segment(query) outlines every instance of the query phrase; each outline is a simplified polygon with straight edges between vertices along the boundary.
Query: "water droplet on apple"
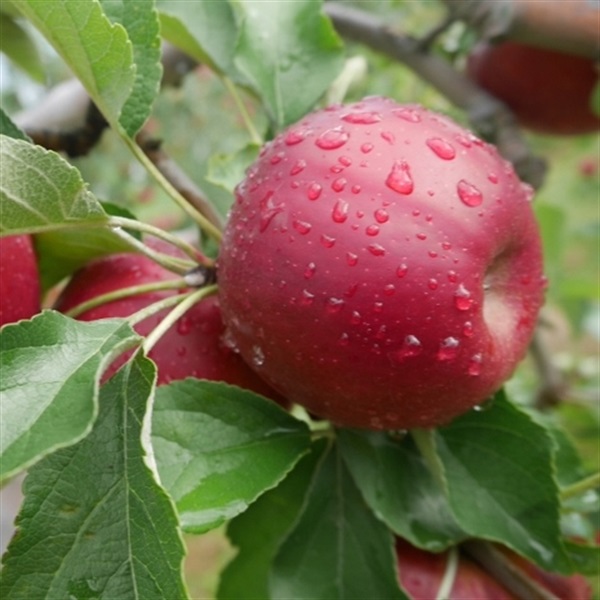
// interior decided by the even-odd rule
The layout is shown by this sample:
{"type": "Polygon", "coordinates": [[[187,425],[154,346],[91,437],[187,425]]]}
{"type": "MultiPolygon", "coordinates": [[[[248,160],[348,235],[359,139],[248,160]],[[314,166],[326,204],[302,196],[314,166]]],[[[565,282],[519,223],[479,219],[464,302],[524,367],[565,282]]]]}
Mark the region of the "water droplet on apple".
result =
{"type": "Polygon", "coordinates": [[[454,359],[457,355],[459,350],[460,343],[458,339],[453,337],[447,337],[441,342],[437,353],[436,358],[441,361],[445,361],[454,359]]]}
{"type": "Polygon", "coordinates": [[[380,135],[383,140],[387,141],[392,146],[395,142],[395,137],[393,133],[389,131],[382,131],[380,135]]]}
{"type": "Polygon", "coordinates": [[[383,289],[384,295],[389,296],[393,295],[395,293],[396,289],[394,284],[386,284],[383,289]]]}
{"type": "Polygon", "coordinates": [[[379,113],[371,111],[364,111],[360,112],[354,112],[348,113],[342,116],[342,120],[350,123],[357,124],[373,124],[381,121],[381,117],[379,113]]]}
{"type": "Polygon", "coordinates": [[[426,142],[427,146],[440,158],[444,160],[451,160],[455,158],[456,152],[454,146],[447,141],[441,138],[429,138],[426,142]]]}
{"type": "Polygon", "coordinates": [[[472,356],[469,362],[467,371],[470,376],[479,376],[481,373],[483,359],[482,354],[479,353],[472,356]]]}
{"type": "Polygon", "coordinates": [[[452,245],[448,242],[442,242],[441,247],[445,250],[450,250],[452,247],[452,245]]]}
{"type": "Polygon", "coordinates": [[[336,240],[333,237],[323,234],[320,239],[322,245],[326,248],[330,248],[334,246],[336,240]]]}
{"type": "Polygon", "coordinates": [[[428,285],[429,289],[434,290],[435,290],[439,287],[439,283],[438,282],[435,278],[431,278],[430,280],[429,278],[428,285]]]}
{"type": "Polygon", "coordinates": [[[350,323],[354,325],[358,325],[362,322],[362,318],[361,314],[357,311],[353,311],[351,316],[350,319],[350,323]]]}
{"type": "Polygon", "coordinates": [[[269,161],[271,165],[275,165],[281,162],[285,155],[283,152],[279,152],[271,157],[269,161]]]}
{"type": "Polygon", "coordinates": [[[421,232],[421,233],[416,234],[417,239],[421,240],[423,241],[427,239],[427,235],[426,234],[421,232]]]}
{"type": "Polygon", "coordinates": [[[297,129],[292,129],[287,132],[284,138],[284,143],[289,146],[295,145],[301,142],[305,139],[305,131],[297,129]]]}
{"type": "Polygon", "coordinates": [[[304,278],[306,279],[310,279],[315,275],[316,269],[316,265],[314,262],[310,262],[306,267],[304,273],[304,278]]]}
{"type": "Polygon", "coordinates": [[[394,353],[394,357],[399,361],[401,361],[407,358],[418,356],[423,350],[422,345],[420,341],[416,336],[412,335],[407,335],[404,340],[402,346],[398,351],[394,353]]]}
{"type": "Polygon", "coordinates": [[[324,150],[333,150],[342,147],[348,140],[350,136],[342,127],[336,127],[325,131],[319,135],[315,142],[318,147],[324,150]]]}
{"type": "Polygon", "coordinates": [[[421,121],[421,117],[419,113],[414,109],[403,107],[403,108],[392,110],[393,114],[398,117],[408,122],[417,123],[421,121]]]}
{"type": "Polygon", "coordinates": [[[361,186],[357,184],[356,184],[352,186],[351,191],[354,194],[359,194],[361,190],[361,186]]]}
{"type": "Polygon", "coordinates": [[[484,412],[491,409],[493,407],[494,403],[494,398],[493,396],[488,399],[482,403],[473,407],[473,410],[477,412],[484,412]]]}
{"type": "Polygon", "coordinates": [[[437,251],[431,250],[428,253],[428,255],[432,258],[436,258],[438,255],[437,251]]]}
{"type": "Polygon", "coordinates": [[[264,232],[268,227],[271,222],[276,215],[283,211],[283,203],[276,204],[273,199],[274,193],[273,191],[269,191],[263,198],[260,203],[260,222],[259,226],[260,232],[264,232]]]}
{"type": "Polygon", "coordinates": [[[386,252],[385,248],[378,244],[370,244],[367,248],[370,253],[375,256],[382,256],[386,254],[386,252]]]}
{"type": "Polygon", "coordinates": [[[408,195],[412,193],[414,188],[414,183],[410,171],[410,167],[404,160],[395,162],[385,182],[389,188],[403,195],[408,195]]]}
{"type": "Polygon", "coordinates": [[[188,316],[184,315],[177,321],[177,325],[176,327],[177,333],[183,336],[187,335],[191,332],[192,326],[191,320],[188,316]]]}
{"type": "Polygon", "coordinates": [[[352,160],[350,157],[346,156],[341,156],[338,158],[338,162],[345,167],[347,167],[351,166],[352,162],[352,160]]]}
{"type": "Polygon", "coordinates": [[[374,302],[373,308],[373,312],[377,313],[381,313],[383,310],[383,302],[377,301],[378,302],[374,302]]]}
{"type": "Polygon", "coordinates": [[[385,209],[381,208],[376,210],[375,209],[374,216],[376,221],[381,224],[386,223],[389,219],[389,214],[385,209]]]}
{"type": "Polygon", "coordinates": [[[340,312],[346,302],[342,299],[333,297],[329,297],[326,303],[326,311],[330,314],[335,314],[340,312]]]}
{"type": "Polygon", "coordinates": [[[453,270],[449,270],[451,271],[448,271],[447,276],[449,282],[455,283],[458,279],[457,273],[453,270]]]}
{"type": "Polygon", "coordinates": [[[322,192],[322,186],[315,182],[309,185],[307,192],[307,196],[309,200],[313,201],[317,200],[320,196],[322,192]]]}
{"type": "Polygon", "coordinates": [[[303,290],[302,295],[301,304],[305,306],[309,306],[313,304],[315,296],[307,290],[305,290],[307,289],[303,290]]]}
{"type": "Polygon", "coordinates": [[[360,148],[361,152],[365,153],[363,154],[367,154],[369,153],[373,150],[374,146],[372,143],[363,143],[360,148]]]}
{"type": "Polygon", "coordinates": [[[474,329],[473,325],[471,321],[466,321],[463,326],[463,333],[465,337],[472,337],[474,333],[474,329]]]}
{"type": "Polygon", "coordinates": [[[403,263],[396,269],[396,273],[399,278],[403,278],[407,274],[408,268],[408,266],[404,263],[403,263]]]}
{"type": "Polygon", "coordinates": [[[290,176],[294,176],[300,173],[305,169],[307,164],[305,160],[301,159],[299,160],[298,160],[294,166],[290,171],[290,176]]]}
{"type": "Polygon", "coordinates": [[[252,348],[252,357],[251,355],[252,364],[256,367],[260,367],[264,364],[265,360],[265,356],[263,351],[261,347],[255,344],[252,348]]]}
{"type": "Polygon", "coordinates": [[[302,235],[306,235],[307,234],[311,231],[312,227],[312,226],[309,222],[299,220],[295,220],[293,223],[293,227],[302,235]]]}
{"type": "Polygon", "coordinates": [[[348,217],[349,206],[348,202],[340,198],[336,202],[332,210],[332,220],[336,223],[342,223],[346,221],[348,217]]]}
{"type": "Polygon", "coordinates": [[[358,262],[358,256],[353,253],[349,252],[346,254],[347,264],[350,266],[355,266],[358,262]]]}
{"type": "Polygon", "coordinates": [[[176,351],[177,356],[182,357],[184,357],[187,353],[187,347],[183,346],[181,346],[177,348],[176,351]]]}
{"type": "Polygon", "coordinates": [[[373,237],[379,234],[380,229],[378,225],[374,224],[367,226],[365,231],[368,236],[373,237]]]}
{"type": "Polygon", "coordinates": [[[481,192],[477,187],[463,179],[457,183],[457,192],[459,197],[464,204],[470,207],[476,207],[481,205],[483,201],[483,196],[481,192]]]}
{"type": "Polygon", "coordinates": [[[344,332],[345,333],[342,333],[338,339],[338,345],[343,346],[348,346],[350,341],[349,334],[344,332]]]}
{"type": "Polygon", "coordinates": [[[488,179],[491,183],[496,184],[497,184],[499,180],[498,175],[492,172],[491,171],[488,175],[488,179]]]}
{"type": "Polygon", "coordinates": [[[454,301],[456,308],[462,311],[468,311],[472,306],[474,301],[470,293],[463,284],[460,284],[456,291],[454,295],[454,301]]]}
{"type": "Polygon", "coordinates": [[[341,177],[334,180],[331,185],[332,189],[336,192],[342,192],[347,184],[347,180],[341,177]]]}

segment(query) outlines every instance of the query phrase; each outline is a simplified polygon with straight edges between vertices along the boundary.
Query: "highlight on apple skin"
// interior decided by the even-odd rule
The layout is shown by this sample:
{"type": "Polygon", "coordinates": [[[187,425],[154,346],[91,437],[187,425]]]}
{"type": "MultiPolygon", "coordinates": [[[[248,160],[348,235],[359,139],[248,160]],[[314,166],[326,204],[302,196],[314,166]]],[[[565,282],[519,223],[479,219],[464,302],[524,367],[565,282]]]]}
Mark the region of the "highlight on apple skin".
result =
{"type": "Polygon", "coordinates": [[[387,98],[371,97],[347,106],[336,105],[310,114],[266,144],[237,189],[217,263],[220,301],[228,337],[247,362],[280,393],[318,416],[342,426],[375,429],[401,429],[439,426],[485,401],[511,375],[526,351],[546,289],[539,232],[531,205],[532,189],[518,179],[511,165],[491,146],[448,118],[416,105],[401,105],[387,98]]]}

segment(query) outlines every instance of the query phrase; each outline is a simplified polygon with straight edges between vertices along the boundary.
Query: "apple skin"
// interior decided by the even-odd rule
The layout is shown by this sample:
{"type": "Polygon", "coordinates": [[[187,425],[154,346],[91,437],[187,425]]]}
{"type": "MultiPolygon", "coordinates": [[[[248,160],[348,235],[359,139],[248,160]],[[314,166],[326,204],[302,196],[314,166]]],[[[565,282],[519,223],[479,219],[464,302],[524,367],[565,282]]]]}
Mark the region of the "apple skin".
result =
{"type": "Polygon", "coordinates": [[[237,188],[217,263],[220,300],[229,338],[247,362],[281,394],[318,416],[343,426],[372,429],[402,429],[439,426],[487,399],[509,377],[526,352],[543,298],[545,285],[540,238],[530,202],[532,193],[495,149],[445,117],[418,106],[401,106],[389,99],[371,97],[349,106],[335,106],[313,113],[266,145],[237,188]]]}
{"type": "MultiPolygon", "coordinates": [[[[285,405],[285,401],[250,369],[241,358],[223,343],[221,338],[224,328],[221,318],[218,297],[210,296],[195,305],[168,330],[148,354],[157,364],[157,385],[190,377],[226,382],[255,392],[285,405]]],[[[111,255],[94,260],[75,273],[61,294],[55,306],[57,310],[64,312],[99,295],[130,286],[172,279],[179,277],[144,256],[131,252],[111,255]]],[[[155,302],[178,293],[172,290],[143,293],[106,303],[82,313],[77,319],[89,321],[113,317],[127,317],[155,302]]],[[[171,310],[165,309],[136,324],[134,328],[142,337],[149,334],[171,310]]],[[[129,353],[121,356],[109,366],[105,378],[110,377],[128,359],[129,353]]]]}
{"type": "MultiPolygon", "coordinates": [[[[448,553],[433,554],[417,548],[402,540],[397,538],[396,545],[400,584],[413,600],[431,600],[437,597],[438,591],[444,575],[448,558],[448,553]]],[[[509,591],[478,565],[464,555],[460,555],[455,579],[447,600],[520,600],[509,591]]],[[[581,575],[566,576],[545,571],[510,551],[511,560],[534,580],[553,594],[560,600],[592,600],[592,590],[585,578],[581,575]]]]}
{"type": "Polygon", "coordinates": [[[41,311],[40,301],[41,293],[37,261],[31,236],[25,235],[14,235],[0,238],[0,325],[30,318],[41,311]]]}
{"type": "Polygon", "coordinates": [[[595,132],[600,129],[600,118],[592,112],[591,99],[593,90],[598,81],[598,72],[592,59],[562,53],[513,42],[504,42],[494,45],[481,43],[474,48],[467,60],[467,71],[470,77],[483,88],[502,101],[510,108],[522,126],[536,132],[557,135],[571,135],[595,132]]]}

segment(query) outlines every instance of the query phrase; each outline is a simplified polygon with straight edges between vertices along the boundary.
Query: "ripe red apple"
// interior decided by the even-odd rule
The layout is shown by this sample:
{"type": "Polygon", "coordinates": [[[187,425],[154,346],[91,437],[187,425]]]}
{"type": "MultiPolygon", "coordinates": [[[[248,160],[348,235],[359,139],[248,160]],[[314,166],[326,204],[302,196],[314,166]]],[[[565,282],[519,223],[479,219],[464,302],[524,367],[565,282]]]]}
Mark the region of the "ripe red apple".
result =
{"type": "MultiPolygon", "coordinates": [[[[400,584],[413,600],[431,600],[437,597],[448,563],[448,553],[434,554],[416,548],[405,541],[398,539],[396,545],[400,584]]],[[[463,554],[459,554],[459,561],[454,581],[446,600],[520,600],[478,565],[463,554]]],[[[513,553],[509,553],[510,558],[519,569],[523,569],[530,577],[560,600],[591,600],[592,594],[590,586],[584,577],[580,575],[565,576],[546,572],[513,553]]]]}
{"type": "Polygon", "coordinates": [[[592,93],[598,82],[598,70],[592,59],[571,55],[512,42],[505,42],[494,45],[482,44],[475,47],[467,60],[467,72],[479,85],[504,102],[513,112],[523,126],[537,132],[552,134],[581,134],[597,131],[600,127],[600,118],[593,113],[591,106],[592,93]]]}
{"type": "Polygon", "coordinates": [[[40,300],[40,285],[37,261],[31,237],[26,235],[14,235],[0,238],[0,326],[23,319],[30,318],[41,311],[40,300]]]}
{"type": "Polygon", "coordinates": [[[439,426],[485,400],[509,377],[526,350],[543,300],[544,281],[539,233],[530,203],[532,190],[520,181],[511,166],[492,148],[447,118],[418,106],[401,106],[389,99],[372,97],[348,106],[334,106],[311,114],[267,144],[238,187],[218,260],[221,307],[230,338],[248,363],[284,396],[339,425],[376,429],[396,429],[439,426]]]}
{"type": "MultiPolygon", "coordinates": [[[[221,339],[224,330],[217,297],[211,296],[196,304],[167,331],[150,352],[149,356],[156,362],[158,369],[157,379],[159,385],[191,376],[234,384],[284,403],[282,399],[249,368],[240,357],[224,344],[221,339]]],[[[88,300],[109,292],[136,285],[172,279],[178,277],[143,255],[131,253],[122,253],[96,259],[75,273],[57,301],[56,308],[64,312],[88,300]]],[[[78,319],[89,321],[111,317],[127,317],[155,302],[178,293],[173,290],[148,292],[105,303],[81,314],[78,319]]],[[[147,335],[157,326],[171,309],[166,309],[138,323],[134,329],[141,335],[147,335]]],[[[123,355],[111,365],[106,376],[112,375],[125,361],[128,355],[123,355]]]]}

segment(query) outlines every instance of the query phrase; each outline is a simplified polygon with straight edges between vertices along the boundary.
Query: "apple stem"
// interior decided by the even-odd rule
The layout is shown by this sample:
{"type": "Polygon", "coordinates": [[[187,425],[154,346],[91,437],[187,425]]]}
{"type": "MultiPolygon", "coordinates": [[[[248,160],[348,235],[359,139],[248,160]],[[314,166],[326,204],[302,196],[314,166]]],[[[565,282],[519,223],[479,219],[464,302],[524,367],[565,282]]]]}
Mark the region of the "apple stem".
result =
{"type": "Polygon", "coordinates": [[[133,139],[121,132],[121,137],[137,159],[151,175],[154,179],[175,202],[199,227],[204,232],[211,237],[219,244],[222,237],[222,233],[219,228],[212,223],[186,200],[181,194],[150,160],[137,143],[133,139]]]}
{"type": "Polygon", "coordinates": [[[191,244],[183,239],[153,225],[133,219],[116,216],[110,216],[108,225],[142,232],[167,242],[183,251],[186,254],[196,263],[202,264],[206,266],[212,266],[215,262],[203,254],[191,244]]]}
{"type": "Polygon", "coordinates": [[[582,494],[590,490],[594,490],[600,486],[600,472],[598,472],[561,489],[560,493],[560,497],[563,501],[582,494]]]}
{"type": "Polygon", "coordinates": [[[119,225],[114,225],[111,231],[140,253],[149,258],[164,268],[180,275],[184,275],[197,266],[198,263],[168,255],[164,253],[154,250],[143,243],[126,231],[119,225]]]}
{"type": "Polygon", "coordinates": [[[259,134],[251,120],[247,110],[241,99],[237,88],[228,77],[223,77],[222,80],[226,88],[233,98],[236,104],[253,143],[260,146],[264,143],[263,137],[259,134]]]}
{"type": "Polygon", "coordinates": [[[159,340],[174,324],[182,316],[197,303],[206,297],[215,293],[217,289],[217,285],[211,285],[197,290],[185,296],[178,297],[183,298],[180,303],[176,305],[160,323],[146,338],[142,346],[145,353],[148,354],[153,347],[159,340]]]}
{"type": "Polygon", "coordinates": [[[187,282],[183,279],[161,281],[127,287],[96,296],[77,305],[64,313],[68,317],[75,318],[89,310],[110,302],[132,296],[150,292],[169,290],[175,290],[188,287],[187,282]]]}
{"type": "Polygon", "coordinates": [[[457,547],[451,547],[448,552],[444,575],[440,584],[435,600],[445,600],[449,598],[454,584],[458,568],[459,560],[459,553],[457,547]]]}

